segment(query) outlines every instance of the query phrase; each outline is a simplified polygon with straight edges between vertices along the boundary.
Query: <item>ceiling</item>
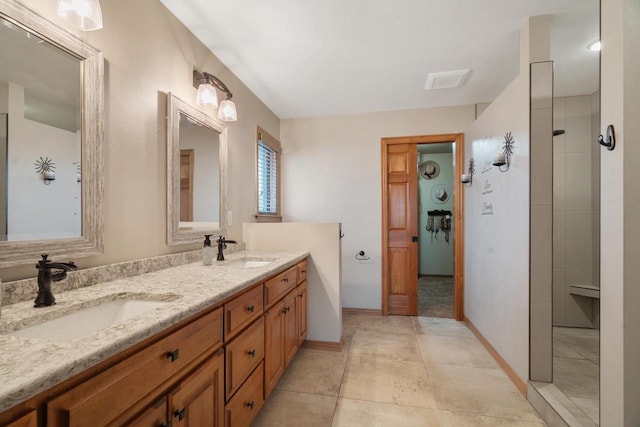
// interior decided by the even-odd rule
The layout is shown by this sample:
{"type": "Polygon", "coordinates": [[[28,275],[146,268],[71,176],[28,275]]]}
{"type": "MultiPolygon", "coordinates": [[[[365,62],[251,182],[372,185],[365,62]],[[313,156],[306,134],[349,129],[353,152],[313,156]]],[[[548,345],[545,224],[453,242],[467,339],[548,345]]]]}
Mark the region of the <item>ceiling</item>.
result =
{"type": "Polygon", "coordinates": [[[599,0],[400,0],[393,2],[386,0],[265,0],[258,2],[247,0],[161,0],[204,44],[280,118],[311,117],[490,102],[517,76],[519,63],[519,31],[527,16],[552,15],[552,59],[556,60],[556,94],[561,96],[593,93],[598,87],[598,54],[587,50],[586,45],[599,37],[599,0]],[[460,88],[424,91],[424,84],[429,73],[463,69],[472,69],[466,83],[460,88]]]}

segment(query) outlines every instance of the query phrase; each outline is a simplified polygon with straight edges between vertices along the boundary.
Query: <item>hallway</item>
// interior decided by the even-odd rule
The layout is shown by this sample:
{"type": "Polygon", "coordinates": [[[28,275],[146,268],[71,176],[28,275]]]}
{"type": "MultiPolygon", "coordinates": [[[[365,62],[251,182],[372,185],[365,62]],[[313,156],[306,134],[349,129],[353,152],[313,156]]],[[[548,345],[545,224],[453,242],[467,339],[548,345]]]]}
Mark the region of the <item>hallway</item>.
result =
{"type": "Polygon", "coordinates": [[[448,319],[390,316],[386,317],[365,315],[343,314],[344,349],[340,352],[301,349],[269,398],[255,422],[255,426],[445,426],[544,426],[543,422],[473,334],[464,324],[448,319]]]}

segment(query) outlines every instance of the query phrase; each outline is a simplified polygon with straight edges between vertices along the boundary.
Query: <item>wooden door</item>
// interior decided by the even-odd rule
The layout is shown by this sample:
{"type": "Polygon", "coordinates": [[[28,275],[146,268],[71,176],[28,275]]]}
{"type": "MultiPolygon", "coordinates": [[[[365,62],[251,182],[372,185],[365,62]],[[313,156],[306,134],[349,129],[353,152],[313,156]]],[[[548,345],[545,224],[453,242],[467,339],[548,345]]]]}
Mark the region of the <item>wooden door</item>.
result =
{"type": "Polygon", "coordinates": [[[298,347],[298,338],[297,325],[298,321],[297,314],[297,288],[290,291],[284,299],[285,308],[284,306],[285,313],[284,322],[284,346],[285,370],[295,355],[298,347]]]}
{"type": "MultiPolygon", "coordinates": [[[[458,177],[467,172],[464,151],[464,134],[447,134],[382,138],[381,150],[382,200],[382,315],[393,314],[417,315],[418,243],[413,243],[413,237],[418,235],[418,189],[417,166],[417,144],[447,143],[453,142],[455,146],[455,159],[454,176],[458,177]]],[[[463,305],[464,273],[463,263],[464,245],[463,211],[464,201],[463,184],[456,178],[454,185],[453,243],[454,247],[454,311],[455,319],[460,321],[464,320],[463,305]]]]}
{"type": "Polygon", "coordinates": [[[385,229],[387,252],[386,264],[383,268],[383,273],[388,283],[387,301],[388,305],[388,314],[405,315],[417,315],[418,252],[418,202],[417,149],[415,144],[383,145],[386,149],[386,164],[382,164],[385,184],[383,191],[383,203],[386,199],[385,229]]]}
{"type": "Polygon", "coordinates": [[[169,396],[171,423],[173,427],[222,427],[224,422],[224,352],[221,350],[180,383],[179,388],[169,396]]]}
{"type": "Polygon", "coordinates": [[[186,149],[184,150],[180,150],[180,221],[193,221],[193,191],[194,159],[194,149],[186,149]]]}
{"type": "Polygon", "coordinates": [[[265,336],[264,397],[266,399],[284,371],[284,310],[284,300],[281,300],[265,313],[265,336]]]}

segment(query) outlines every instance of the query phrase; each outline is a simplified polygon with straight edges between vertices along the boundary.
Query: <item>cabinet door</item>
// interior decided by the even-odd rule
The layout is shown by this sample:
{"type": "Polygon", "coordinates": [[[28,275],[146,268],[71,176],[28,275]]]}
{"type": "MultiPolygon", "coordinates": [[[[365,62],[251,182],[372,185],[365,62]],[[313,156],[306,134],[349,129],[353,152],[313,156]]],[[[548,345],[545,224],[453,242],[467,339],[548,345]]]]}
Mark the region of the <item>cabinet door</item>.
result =
{"type": "Polygon", "coordinates": [[[37,415],[35,410],[34,410],[24,415],[18,419],[4,426],[8,427],[37,427],[37,415]]]}
{"type": "Polygon", "coordinates": [[[167,396],[165,395],[156,401],[149,407],[139,415],[127,423],[127,425],[138,427],[169,427],[170,423],[167,420],[167,396]]]}
{"type": "Polygon", "coordinates": [[[298,348],[297,316],[296,306],[297,294],[297,289],[293,289],[284,299],[284,310],[285,314],[284,321],[284,343],[285,367],[287,367],[295,355],[298,348]]]}
{"type": "Polygon", "coordinates": [[[265,313],[265,353],[264,396],[265,400],[276,384],[284,370],[284,318],[285,314],[284,307],[284,300],[281,300],[265,313]]]}
{"type": "Polygon", "coordinates": [[[307,285],[306,281],[297,286],[298,297],[296,305],[297,319],[298,343],[300,347],[306,338],[307,332],[307,285]]]}
{"type": "Polygon", "coordinates": [[[221,350],[205,362],[201,366],[179,383],[178,389],[169,396],[170,419],[173,427],[222,427],[224,420],[224,399],[223,395],[224,373],[224,352],[221,350]]]}

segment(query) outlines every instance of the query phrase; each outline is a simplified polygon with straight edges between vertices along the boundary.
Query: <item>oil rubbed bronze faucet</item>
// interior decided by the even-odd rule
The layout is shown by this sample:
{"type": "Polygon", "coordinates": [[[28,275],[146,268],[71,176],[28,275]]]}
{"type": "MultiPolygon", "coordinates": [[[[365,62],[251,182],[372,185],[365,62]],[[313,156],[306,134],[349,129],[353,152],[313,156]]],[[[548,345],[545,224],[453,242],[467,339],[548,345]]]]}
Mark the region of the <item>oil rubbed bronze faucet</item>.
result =
{"type": "Polygon", "coordinates": [[[42,258],[35,267],[39,270],[38,275],[38,295],[34,302],[34,307],[43,307],[50,306],[55,304],[55,298],[52,293],[51,288],[52,282],[56,282],[65,279],[68,271],[78,269],[74,262],[60,263],[51,262],[48,258],[48,254],[42,254],[42,258]],[[62,271],[54,273],[52,271],[53,269],[62,271]]]}
{"type": "Polygon", "coordinates": [[[223,236],[219,236],[218,241],[217,239],[218,248],[217,257],[217,261],[224,261],[224,255],[223,251],[226,247],[227,242],[228,243],[237,243],[237,241],[232,240],[228,240],[223,236]]]}

